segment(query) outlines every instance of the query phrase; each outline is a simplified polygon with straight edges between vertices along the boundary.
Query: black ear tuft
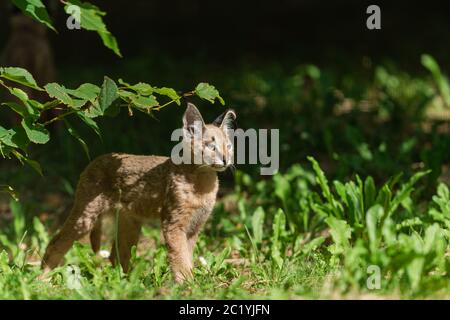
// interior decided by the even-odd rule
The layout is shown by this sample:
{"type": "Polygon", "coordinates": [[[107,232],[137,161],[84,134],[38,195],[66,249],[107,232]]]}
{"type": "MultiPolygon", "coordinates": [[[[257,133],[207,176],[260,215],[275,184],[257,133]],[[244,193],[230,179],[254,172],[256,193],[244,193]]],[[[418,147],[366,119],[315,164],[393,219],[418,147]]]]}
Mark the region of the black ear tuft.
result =
{"type": "Polygon", "coordinates": [[[226,112],[224,112],[215,119],[212,124],[218,127],[220,127],[225,116],[226,112]]]}
{"type": "Polygon", "coordinates": [[[236,113],[234,110],[230,109],[229,109],[226,111],[214,120],[213,125],[214,125],[218,127],[222,127],[224,125],[228,128],[233,127],[234,130],[236,127],[235,121],[236,119],[236,113]]]}

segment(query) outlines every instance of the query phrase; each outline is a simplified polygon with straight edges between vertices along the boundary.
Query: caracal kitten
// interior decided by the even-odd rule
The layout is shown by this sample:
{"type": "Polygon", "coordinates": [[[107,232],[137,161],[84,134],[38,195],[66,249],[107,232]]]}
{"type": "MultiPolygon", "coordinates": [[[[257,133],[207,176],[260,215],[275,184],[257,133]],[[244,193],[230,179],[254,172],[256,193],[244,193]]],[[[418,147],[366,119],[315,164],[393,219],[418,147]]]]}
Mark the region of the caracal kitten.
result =
{"type": "MultiPolygon", "coordinates": [[[[142,224],[148,219],[157,218],[161,220],[162,231],[168,250],[169,262],[176,281],[181,282],[192,275],[193,261],[193,251],[200,229],[210,215],[215,204],[218,187],[217,171],[224,171],[233,161],[233,146],[230,128],[237,115],[229,109],[211,124],[205,124],[199,111],[194,105],[189,103],[183,117],[183,144],[191,153],[191,164],[184,163],[176,165],[171,158],[160,156],[149,156],[112,153],[101,156],[92,161],[81,175],[77,186],[74,205],[69,216],[59,232],[50,242],[43,257],[42,266],[44,274],[59,265],[63,257],[75,241],[89,233],[93,250],[97,252],[100,248],[101,228],[101,214],[119,212],[118,243],[119,261],[124,271],[128,272],[132,246],[137,244],[142,224]],[[192,161],[197,155],[201,155],[200,163],[192,161]]],[[[116,246],[114,242],[111,250],[110,261],[116,263],[116,246]]]]}

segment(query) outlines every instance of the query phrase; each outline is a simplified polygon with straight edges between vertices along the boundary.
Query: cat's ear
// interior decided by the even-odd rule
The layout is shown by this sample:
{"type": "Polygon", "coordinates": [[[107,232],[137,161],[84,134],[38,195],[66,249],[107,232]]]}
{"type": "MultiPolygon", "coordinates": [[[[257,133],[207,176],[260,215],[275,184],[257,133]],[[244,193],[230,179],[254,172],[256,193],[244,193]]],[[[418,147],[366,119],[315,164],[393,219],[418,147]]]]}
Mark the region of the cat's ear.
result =
{"type": "Polygon", "coordinates": [[[235,111],[231,109],[229,109],[226,111],[214,120],[213,125],[214,125],[223,129],[227,130],[231,129],[235,129],[235,121],[237,116],[235,111]]]}
{"type": "Polygon", "coordinates": [[[198,130],[202,132],[205,128],[205,124],[203,119],[199,111],[195,105],[191,103],[188,103],[187,108],[183,116],[183,129],[187,131],[190,135],[194,135],[197,129],[198,130]]]}

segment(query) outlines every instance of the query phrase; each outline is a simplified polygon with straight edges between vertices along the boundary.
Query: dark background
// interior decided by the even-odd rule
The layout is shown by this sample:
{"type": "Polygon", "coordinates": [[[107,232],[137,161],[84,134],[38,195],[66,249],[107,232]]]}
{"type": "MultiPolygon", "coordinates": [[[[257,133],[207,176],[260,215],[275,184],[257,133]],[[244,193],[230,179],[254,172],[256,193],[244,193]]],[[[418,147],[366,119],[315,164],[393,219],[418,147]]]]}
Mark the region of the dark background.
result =
{"type": "MultiPolygon", "coordinates": [[[[179,59],[202,57],[206,63],[235,63],[237,59],[245,58],[259,61],[265,59],[281,61],[287,57],[297,57],[315,63],[336,64],[336,55],[368,55],[379,60],[388,57],[408,66],[416,64],[417,56],[425,48],[439,60],[447,59],[450,25],[448,2],[435,0],[425,1],[369,1],[353,0],[333,1],[293,0],[271,1],[208,1],[204,0],[178,1],[105,1],[92,1],[107,13],[106,20],[108,27],[117,37],[125,59],[130,59],[147,52],[163,52],[179,59]],[[378,4],[382,11],[382,30],[372,31],[364,27],[367,16],[365,10],[369,4],[378,4]]],[[[83,31],[71,31],[65,28],[65,17],[57,1],[49,3],[60,35],[52,34],[58,64],[71,63],[121,63],[99,44],[96,34],[83,31]]],[[[0,40],[5,41],[8,33],[7,15],[9,11],[2,5],[0,40]]]]}
{"type": "MultiPolygon", "coordinates": [[[[104,75],[130,82],[144,81],[157,86],[173,87],[182,92],[192,90],[199,81],[208,82],[216,86],[229,106],[237,110],[239,127],[281,128],[281,169],[298,162],[303,163],[307,154],[319,159],[331,176],[349,176],[356,173],[374,175],[378,182],[399,171],[407,172],[426,162],[430,155],[423,155],[424,146],[434,146],[439,154],[439,165],[448,161],[446,145],[435,145],[436,141],[445,141],[449,136],[426,135],[407,125],[411,120],[402,108],[396,116],[395,108],[389,121],[380,125],[371,114],[356,111],[344,117],[336,117],[332,111],[337,101],[329,95],[329,90],[342,89],[343,95],[357,101],[366,99],[374,84],[374,71],[380,65],[412,76],[427,77],[428,73],[420,63],[420,54],[429,53],[438,61],[444,73],[449,69],[450,17],[447,1],[382,1],[368,2],[355,0],[335,1],[199,1],[108,1],[92,1],[107,13],[105,20],[109,29],[117,38],[124,58],[119,58],[103,46],[97,34],[81,30],[71,31],[64,27],[66,17],[59,2],[49,2],[58,34],[49,31],[59,81],[69,87],[75,87],[84,82],[100,84],[104,75]],[[373,161],[362,161],[355,151],[355,145],[364,143],[374,150],[383,143],[387,144],[387,153],[373,161]],[[382,30],[366,29],[366,7],[377,3],[381,8],[382,30]],[[400,145],[416,133],[419,141],[405,159],[398,159],[400,145]],[[310,65],[315,65],[321,72],[320,82],[315,82],[303,71],[310,65]],[[296,87],[292,81],[301,73],[301,85],[296,87]]],[[[169,154],[172,145],[169,140],[171,131],[180,125],[183,108],[174,105],[155,115],[156,120],[140,114],[129,118],[124,111],[118,118],[100,120],[104,134],[103,143],[86,128],[79,128],[91,148],[93,156],[112,151],[155,154],[169,154]]],[[[31,150],[31,155],[42,162],[48,178],[63,177],[74,184],[79,173],[88,161],[79,145],[64,132],[55,132],[49,145],[31,150]]],[[[8,18],[10,11],[5,0],[1,8],[0,29],[0,48],[6,43],[9,31],[8,18]]],[[[223,111],[223,107],[195,100],[207,120],[211,121],[223,111]]],[[[23,174],[9,167],[1,173],[7,181],[17,182],[23,174]]],[[[249,172],[258,172],[254,166],[243,169],[249,172]]],[[[33,173],[26,171],[24,181],[33,173]]],[[[441,174],[441,166],[435,178],[441,174]]]]}

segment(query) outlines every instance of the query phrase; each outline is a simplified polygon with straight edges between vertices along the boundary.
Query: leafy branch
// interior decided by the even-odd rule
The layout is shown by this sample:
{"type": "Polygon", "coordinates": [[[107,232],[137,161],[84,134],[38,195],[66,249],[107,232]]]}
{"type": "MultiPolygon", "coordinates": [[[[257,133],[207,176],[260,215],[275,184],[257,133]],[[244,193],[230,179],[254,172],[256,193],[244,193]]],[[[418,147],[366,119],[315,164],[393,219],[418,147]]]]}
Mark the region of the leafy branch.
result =
{"type": "MultiPolygon", "coordinates": [[[[68,16],[68,19],[73,19],[81,28],[85,30],[97,32],[105,46],[112,50],[117,56],[122,57],[116,38],[109,32],[102,18],[107,14],[99,9],[100,8],[90,3],[77,0],[59,0],[64,6],[64,10],[68,16]]],[[[40,0],[11,0],[13,5],[22,11],[22,13],[43,24],[57,33],[47,9],[43,2],[40,0]]]]}
{"type": "MultiPolygon", "coordinates": [[[[194,95],[214,103],[217,99],[221,104],[225,104],[218,91],[213,86],[206,83],[199,83],[194,90],[180,94],[176,90],[166,87],[154,87],[149,84],[141,82],[132,85],[120,79],[116,82],[105,76],[101,86],[89,83],[84,83],[74,90],[57,83],[48,83],[42,88],[38,85],[31,74],[26,69],[15,67],[0,67],[0,87],[8,91],[15,101],[1,102],[1,106],[8,107],[20,117],[20,125],[7,129],[0,125],[0,153],[3,158],[9,158],[14,157],[21,162],[29,165],[42,175],[42,170],[38,162],[28,158],[28,147],[32,144],[46,144],[50,139],[50,133],[46,127],[51,124],[58,121],[64,121],[68,132],[80,143],[89,158],[89,150],[87,145],[80,135],[67,120],[67,116],[74,115],[101,137],[100,129],[96,121],[98,117],[108,116],[113,117],[119,114],[121,108],[126,107],[131,117],[134,110],[150,114],[174,103],[180,106],[182,98],[194,95]],[[36,91],[45,91],[51,100],[45,101],[32,100],[27,93],[22,89],[24,86],[36,91]],[[42,121],[42,113],[50,110],[58,114],[48,121],[42,121]],[[167,101],[160,103],[161,98],[167,101]]],[[[0,192],[11,190],[9,186],[0,188],[0,192]]]]}

